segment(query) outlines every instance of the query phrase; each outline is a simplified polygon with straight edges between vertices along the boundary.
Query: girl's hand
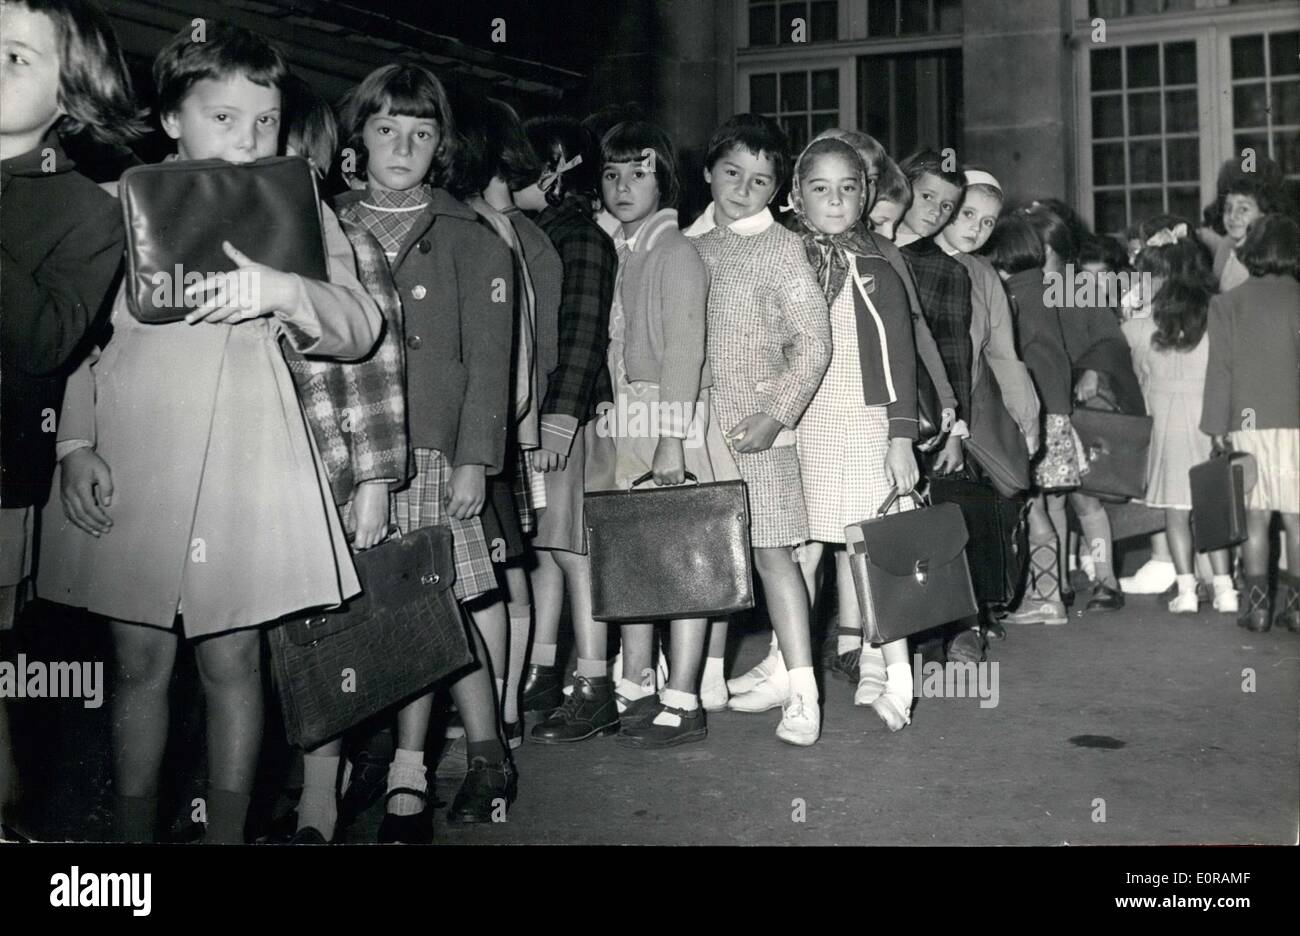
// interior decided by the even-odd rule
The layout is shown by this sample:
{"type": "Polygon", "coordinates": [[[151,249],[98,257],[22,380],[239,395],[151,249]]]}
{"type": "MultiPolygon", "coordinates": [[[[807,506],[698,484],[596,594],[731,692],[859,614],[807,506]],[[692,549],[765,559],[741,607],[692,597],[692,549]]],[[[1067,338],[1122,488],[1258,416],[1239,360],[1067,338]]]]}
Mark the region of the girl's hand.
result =
{"type": "Polygon", "coordinates": [[[949,474],[961,470],[964,464],[964,456],[960,439],[950,436],[933,464],[934,471],[941,475],[949,474]]]}
{"type": "Polygon", "coordinates": [[[1074,389],[1076,399],[1082,402],[1086,402],[1097,395],[1099,388],[1099,374],[1094,370],[1089,369],[1082,373],[1074,389]]]}
{"type": "Polygon", "coordinates": [[[113,486],[109,465],[91,448],[85,447],[72,451],[61,460],[61,474],[60,493],[65,515],[78,528],[96,537],[111,530],[112,521],[105,509],[111,506],[113,486]]]}
{"type": "Polygon", "coordinates": [[[483,465],[469,464],[454,468],[448,485],[446,510],[452,519],[465,520],[479,516],[485,503],[485,469],[483,465]]]}
{"type": "Polygon", "coordinates": [[[384,540],[388,530],[388,483],[381,481],[367,481],[357,486],[351,505],[351,525],[354,531],[354,545],[360,550],[371,548],[384,540]]]}
{"type": "Polygon", "coordinates": [[[652,472],[656,484],[662,486],[680,485],[685,481],[685,470],[683,448],[683,440],[671,437],[661,437],[656,447],[652,463],[652,472]]]}
{"type": "Polygon", "coordinates": [[[186,316],[185,321],[192,325],[200,322],[233,324],[270,314],[290,307],[295,300],[298,287],[294,276],[253,261],[226,241],[222,244],[224,252],[238,265],[236,270],[207,277],[204,281],[188,287],[183,295],[187,303],[200,295],[209,297],[201,305],[186,316]]]}
{"type": "Polygon", "coordinates": [[[535,449],[530,452],[529,456],[533,470],[540,472],[563,471],[567,464],[567,456],[543,449],[535,449]]]}
{"type": "Polygon", "coordinates": [[[765,413],[760,412],[747,417],[735,426],[726,434],[726,438],[731,441],[734,449],[739,453],[756,453],[769,449],[784,426],[780,421],[765,413]]]}
{"type": "Polygon", "coordinates": [[[885,476],[900,494],[913,490],[919,479],[919,470],[912,449],[912,443],[910,439],[896,438],[889,441],[884,464],[885,476]]]}
{"type": "Polygon", "coordinates": [[[950,432],[956,421],[956,414],[954,408],[943,408],[941,415],[941,424],[939,428],[940,435],[950,432]]]}

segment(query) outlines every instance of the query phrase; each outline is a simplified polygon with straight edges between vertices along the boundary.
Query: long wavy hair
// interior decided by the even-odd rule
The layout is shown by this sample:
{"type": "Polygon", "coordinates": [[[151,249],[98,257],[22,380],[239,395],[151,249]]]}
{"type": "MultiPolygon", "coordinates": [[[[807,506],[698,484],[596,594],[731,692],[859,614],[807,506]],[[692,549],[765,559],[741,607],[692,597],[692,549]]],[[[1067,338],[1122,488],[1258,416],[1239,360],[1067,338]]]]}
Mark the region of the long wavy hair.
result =
{"type": "Polygon", "coordinates": [[[1209,301],[1217,290],[1206,248],[1191,234],[1172,244],[1145,247],[1137,257],[1135,271],[1162,278],[1163,284],[1152,303],[1153,316],[1157,329],[1151,340],[1156,350],[1185,352],[1197,348],[1205,332],[1209,301]]]}

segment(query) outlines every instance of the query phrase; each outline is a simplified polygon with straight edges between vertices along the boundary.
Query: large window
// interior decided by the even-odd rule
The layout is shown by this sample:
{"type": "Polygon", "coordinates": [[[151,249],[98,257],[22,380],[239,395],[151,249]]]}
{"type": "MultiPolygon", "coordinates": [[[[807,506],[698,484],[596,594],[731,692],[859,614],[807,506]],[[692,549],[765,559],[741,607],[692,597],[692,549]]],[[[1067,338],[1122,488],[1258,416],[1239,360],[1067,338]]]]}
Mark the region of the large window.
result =
{"type": "Polygon", "coordinates": [[[1089,16],[1094,17],[1115,17],[1148,15],[1191,10],[1197,6],[1196,0],[1089,0],[1089,16]]]}
{"type": "Polygon", "coordinates": [[[1194,40],[1092,49],[1091,54],[1091,141],[1094,225],[1098,231],[1119,232],[1133,221],[1166,212],[1197,219],[1200,214],[1200,125],[1197,96],[1197,52],[1194,40]]]}
{"type": "Polygon", "coordinates": [[[931,32],[960,32],[962,27],[962,15],[961,0],[867,0],[867,22],[868,36],[874,38],[913,35],[931,32]]]}
{"type": "Polygon", "coordinates": [[[1232,100],[1232,123],[1234,154],[1239,156],[1245,148],[1250,148],[1275,160],[1289,177],[1300,179],[1300,31],[1278,31],[1269,33],[1232,36],[1230,44],[1232,100]]]}
{"type": "Polygon", "coordinates": [[[892,55],[868,55],[859,58],[857,75],[859,128],[872,135],[898,160],[922,146],[962,148],[962,62],[959,48],[892,55]]]}
{"type": "Polygon", "coordinates": [[[749,45],[753,47],[791,44],[794,20],[801,19],[806,26],[805,39],[809,42],[835,41],[838,37],[838,0],[804,0],[800,2],[776,2],[771,0],[750,0],[749,16],[749,45]]]}
{"type": "Polygon", "coordinates": [[[837,69],[751,74],[749,78],[749,109],[776,119],[783,127],[795,152],[799,152],[818,132],[840,125],[839,73],[837,69]]]}

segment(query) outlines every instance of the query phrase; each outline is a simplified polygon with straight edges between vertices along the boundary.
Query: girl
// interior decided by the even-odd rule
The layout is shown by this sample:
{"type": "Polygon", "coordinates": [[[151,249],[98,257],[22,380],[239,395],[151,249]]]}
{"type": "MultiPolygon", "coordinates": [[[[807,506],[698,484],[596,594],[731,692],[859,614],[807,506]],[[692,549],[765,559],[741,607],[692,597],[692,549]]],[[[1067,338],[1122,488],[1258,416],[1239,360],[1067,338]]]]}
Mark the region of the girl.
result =
{"type": "Polygon", "coordinates": [[[1282,211],[1283,199],[1280,168],[1271,159],[1263,158],[1254,172],[1246,173],[1234,167],[1225,174],[1221,173],[1222,220],[1227,236],[1218,243],[1214,256],[1213,271],[1218,280],[1219,292],[1225,293],[1247,280],[1250,275],[1236,252],[1254,221],[1266,213],[1282,211]]]}
{"type": "MultiPolygon", "coordinates": [[[[1187,222],[1176,222],[1151,238],[1137,259],[1137,272],[1151,275],[1155,291],[1152,315],[1130,319],[1122,328],[1132,348],[1132,358],[1153,422],[1145,504],[1165,510],[1167,538],[1176,572],[1177,595],[1167,604],[1171,613],[1196,613],[1199,608],[1190,522],[1191,494],[1188,470],[1211,457],[1211,438],[1200,430],[1208,344],[1205,333],[1207,307],[1215,289],[1202,246],[1189,235],[1187,222]]],[[[1209,554],[1214,571],[1214,609],[1226,613],[1237,613],[1238,607],[1226,549],[1209,554]]]]}
{"type": "Polygon", "coordinates": [[[1258,463],[1258,481],[1247,497],[1249,538],[1243,550],[1247,599],[1237,623],[1255,632],[1266,631],[1275,623],[1300,633],[1300,480],[1297,476],[1300,454],[1300,288],[1297,282],[1297,258],[1300,254],[1300,231],[1294,221],[1279,215],[1266,215],[1254,221],[1237,252],[1250,277],[1245,283],[1210,300],[1208,333],[1209,351],[1201,429],[1216,438],[1217,445],[1252,454],[1258,463]],[[1285,535],[1287,569],[1280,571],[1277,599],[1270,601],[1268,577],[1270,524],[1273,511],[1280,512],[1285,535]]]}
{"type": "MultiPolygon", "coordinates": [[[[324,224],[332,282],[318,282],[264,267],[227,242],[224,249],[241,270],[255,272],[261,290],[246,304],[228,303],[238,273],[210,277],[184,294],[197,305],[182,322],[148,325],[135,321],[120,290],[113,311],[114,334],[97,362],[84,364],[69,389],[60,426],[61,481],[66,520],[52,514],[40,570],[47,597],[109,617],[117,668],[113,701],[115,809],[121,835],[128,841],[152,840],[159,776],[167,734],[168,686],[176,651],[175,617],[181,612],[182,634],[193,641],[207,704],[208,785],[206,842],[241,842],[263,725],[259,624],[299,610],[337,604],[360,590],[324,472],[306,426],[278,343],[282,338],[303,354],[348,359],[369,353],[381,331],[380,311],[355,277],[351,246],[328,214],[324,224]]],[[[208,21],[204,42],[195,42],[188,26],[160,51],[153,66],[162,126],[184,160],[221,159],[242,164],[277,153],[284,63],[277,49],[246,30],[208,21]]]]}
{"type": "MultiPolygon", "coordinates": [[[[609,323],[609,365],[618,405],[612,412],[646,412],[651,432],[635,437],[615,427],[613,483],[621,489],[651,471],[657,486],[682,484],[688,471],[701,482],[730,477],[728,454],[716,422],[710,418],[710,389],[714,382],[706,359],[705,330],[708,275],[699,255],[678,229],[675,206],[679,189],[673,147],[664,132],[650,123],[634,121],[617,124],[601,141],[601,188],[604,205],[618,221],[619,271],[609,323]]],[[[654,749],[705,739],[708,725],[697,694],[707,619],[681,619],[671,623],[671,655],[668,683],[659,695],[639,681],[644,670],[652,670],[653,624],[623,625],[622,677],[616,693],[603,671],[578,672],[567,707],[608,710],[612,702],[620,714],[619,742],[654,749]]],[[[543,723],[544,727],[564,718],[563,709],[543,723]]]]}
{"type": "Polygon", "coordinates": [[[876,189],[876,196],[868,214],[871,230],[890,242],[894,241],[898,226],[911,205],[913,195],[911,184],[895,162],[886,155],[883,160],[876,189]]]}
{"type": "MultiPolygon", "coordinates": [[[[490,478],[491,502],[484,514],[485,530],[491,540],[500,535],[506,546],[500,580],[505,599],[475,611],[475,620],[487,644],[503,712],[507,741],[513,748],[523,743],[523,727],[518,710],[520,681],[526,656],[531,614],[524,533],[535,528],[537,507],[545,505],[542,474],[530,472],[526,459],[541,446],[540,399],[545,391],[545,375],[554,365],[557,352],[557,317],[562,276],[561,259],[539,228],[514,208],[511,194],[536,178],[540,170],[516,113],[508,106],[492,99],[467,98],[457,104],[457,167],[450,190],[473,208],[513,252],[517,309],[512,387],[514,404],[504,471],[490,478]]],[[[457,739],[444,754],[444,761],[454,769],[464,765],[463,740],[457,739]]]]}
{"type": "Polygon", "coordinates": [[[819,697],[812,667],[809,596],[791,549],[808,539],[794,428],[825,373],[831,351],[825,302],[808,268],[798,237],[776,223],[767,206],[786,176],[785,140],[776,125],[766,118],[743,115],[721,126],[710,147],[705,179],[711,183],[713,228],[694,241],[709,270],[708,323],[709,366],[717,382],[713,402],[749,497],[752,547],[780,650],[779,665],[765,681],[727,704],[735,711],[761,711],[780,705],[783,713],[776,737],[791,744],[811,745],[820,733],[819,697]]]}
{"type": "MultiPolygon", "coordinates": [[[[613,442],[595,429],[597,406],[613,397],[605,361],[609,337],[609,312],[619,260],[611,240],[594,222],[592,205],[598,198],[599,155],[594,138],[576,121],[555,116],[525,123],[527,137],[543,169],[538,180],[513,194],[517,207],[538,213],[537,222],[563,261],[557,357],[546,375],[546,390],[541,399],[541,447],[531,454],[531,469],[544,477],[544,504],[532,542],[537,554],[531,578],[537,622],[531,660],[522,688],[524,712],[560,709],[562,673],[555,656],[559,624],[566,585],[580,669],[588,675],[605,675],[607,628],[591,618],[590,571],[583,516],[583,495],[587,485],[602,486],[597,480],[613,467],[613,442]]],[[[549,744],[590,738],[617,721],[617,708],[601,717],[599,710],[575,711],[565,724],[546,732],[534,727],[533,739],[549,744]]]]}
{"type": "MultiPolygon", "coordinates": [[[[1115,317],[1105,307],[1075,307],[1064,310],[1058,316],[1070,363],[1074,399],[1085,406],[1090,404],[1132,415],[1145,415],[1145,405],[1126,342],[1115,317]]],[[[1086,608],[1090,611],[1113,611],[1124,606],[1124,597],[1114,573],[1112,536],[1109,518],[1097,497],[1072,490],[1067,498],[1079,521],[1094,583],[1086,608]]],[[[1071,284],[1076,242],[1067,221],[1037,203],[1026,216],[1044,244],[1046,274],[1062,276],[1071,284]]],[[[1064,497],[1049,498],[1061,556],[1066,556],[1067,533],[1064,497]]],[[[1073,604],[1073,589],[1062,589],[1066,605],[1073,604]]]]}
{"type": "MultiPolygon", "coordinates": [[[[382,312],[385,327],[375,352],[353,364],[307,358],[286,347],[286,358],[327,473],[343,526],[358,550],[370,548],[387,538],[390,488],[402,487],[407,479],[408,453],[404,383],[405,367],[401,303],[379,242],[366,230],[349,222],[342,227],[356,255],[359,278],[382,312]]],[[[286,111],[283,129],[286,153],[306,156],[322,181],[327,177],[337,148],[337,126],[332,110],[306,82],[290,74],[283,83],[286,111]]],[[[303,787],[297,810],[297,829],[291,841],[296,844],[322,844],[333,840],[338,813],[337,792],[342,745],[341,737],[303,754],[303,787]]]]}
{"type": "MultiPolygon", "coordinates": [[[[120,267],[124,239],[118,203],[74,169],[62,150],[62,137],[86,132],[101,144],[122,144],[140,131],[128,73],[109,21],[98,8],[78,0],[32,0],[0,4],[0,189],[0,356],[0,441],[0,633],[11,628],[29,590],[37,507],[47,500],[55,456],[55,434],[42,430],[46,413],[59,409],[66,373],[85,352],[85,339],[103,320],[113,280],[120,267]]],[[[0,823],[13,822],[19,792],[4,700],[0,700],[0,823]]]]}
{"type": "MultiPolygon", "coordinates": [[[[836,139],[822,139],[809,144],[796,163],[791,202],[804,231],[804,247],[830,308],[832,358],[829,367],[798,428],[798,454],[805,485],[811,543],[806,548],[806,562],[815,566],[827,544],[844,544],[844,527],[872,517],[893,490],[909,492],[920,478],[911,445],[917,436],[916,397],[916,354],[904,281],[878,249],[876,238],[858,224],[869,199],[866,168],[854,147],[836,139]]],[[[913,685],[905,638],[876,648],[862,646],[857,704],[870,705],[894,732],[909,724],[913,685]]],[[[835,559],[841,624],[862,619],[846,551],[836,548],[835,559]]]]}
{"type": "MultiPolygon", "coordinates": [[[[411,485],[393,495],[392,514],[403,533],[429,525],[450,524],[453,533],[456,564],[455,594],[462,604],[496,591],[497,579],[481,518],[487,495],[486,478],[506,465],[515,281],[510,252],[497,235],[480,223],[477,214],[446,191],[454,147],[454,124],[444,88],[434,75],[420,66],[391,64],[375,70],[346,95],[340,120],[368,187],[339,196],[340,218],[369,228],[384,249],[403,302],[406,330],[409,429],[416,470],[411,485]]],[[[453,684],[450,691],[465,724],[467,773],[447,816],[453,822],[489,821],[495,800],[513,802],[517,787],[516,772],[502,739],[488,651],[477,623],[468,627],[480,666],[453,684]]],[[[387,813],[380,831],[380,841],[427,842],[431,834],[424,752],[432,706],[432,691],[399,709],[397,748],[388,773],[387,813]]],[[[497,600],[494,594],[471,611],[497,600]]]]}
{"type": "Polygon", "coordinates": [[[1047,493],[1078,486],[1082,453],[1069,421],[1071,409],[1070,367],[1057,311],[1044,305],[1046,250],[1034,227],[1022,212],[1001,217],[982,251],[1002,277],[1006,285],[1020,341],[1021,356],[1035,384],[1042,410],[1042,440],[1034,470],[1035,492],[1030,500],[1029,522],[1030,528],[1029,583],[1018,610],[1003,619],[1013,623],[1065,624],[1066,613],[1060,590],[1060,568],[1057,529],[1064,529],[1063,514],[1055,527],[1048,510],[1047,493]]]}

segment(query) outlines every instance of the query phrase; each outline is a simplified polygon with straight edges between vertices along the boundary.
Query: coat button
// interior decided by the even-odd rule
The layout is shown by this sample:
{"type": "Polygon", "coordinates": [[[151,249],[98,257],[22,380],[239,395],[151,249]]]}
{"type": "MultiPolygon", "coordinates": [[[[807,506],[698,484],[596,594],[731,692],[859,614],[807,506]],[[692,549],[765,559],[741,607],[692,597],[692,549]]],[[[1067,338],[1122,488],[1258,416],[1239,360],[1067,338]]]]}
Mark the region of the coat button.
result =
{"type": "Polygon", "coordinates": [[[431,248],[431,242],[427,239],[421,239],[417,245],[419,252],[426,254],[430,252],[431,248]]]}
{"type": "Polygon", "coordinates": [[[422,338],[417,335],[409,335],[406,340],[407,347],[412,350],[418,350],[422,345],[422,338]]]}
{"type": "Polygon", "coordinates": [[[417,300],[422,300],[427,294],[427,290],[425,286],[421,285],[416,285],[411,292],[412,297],[417,300]]]}

